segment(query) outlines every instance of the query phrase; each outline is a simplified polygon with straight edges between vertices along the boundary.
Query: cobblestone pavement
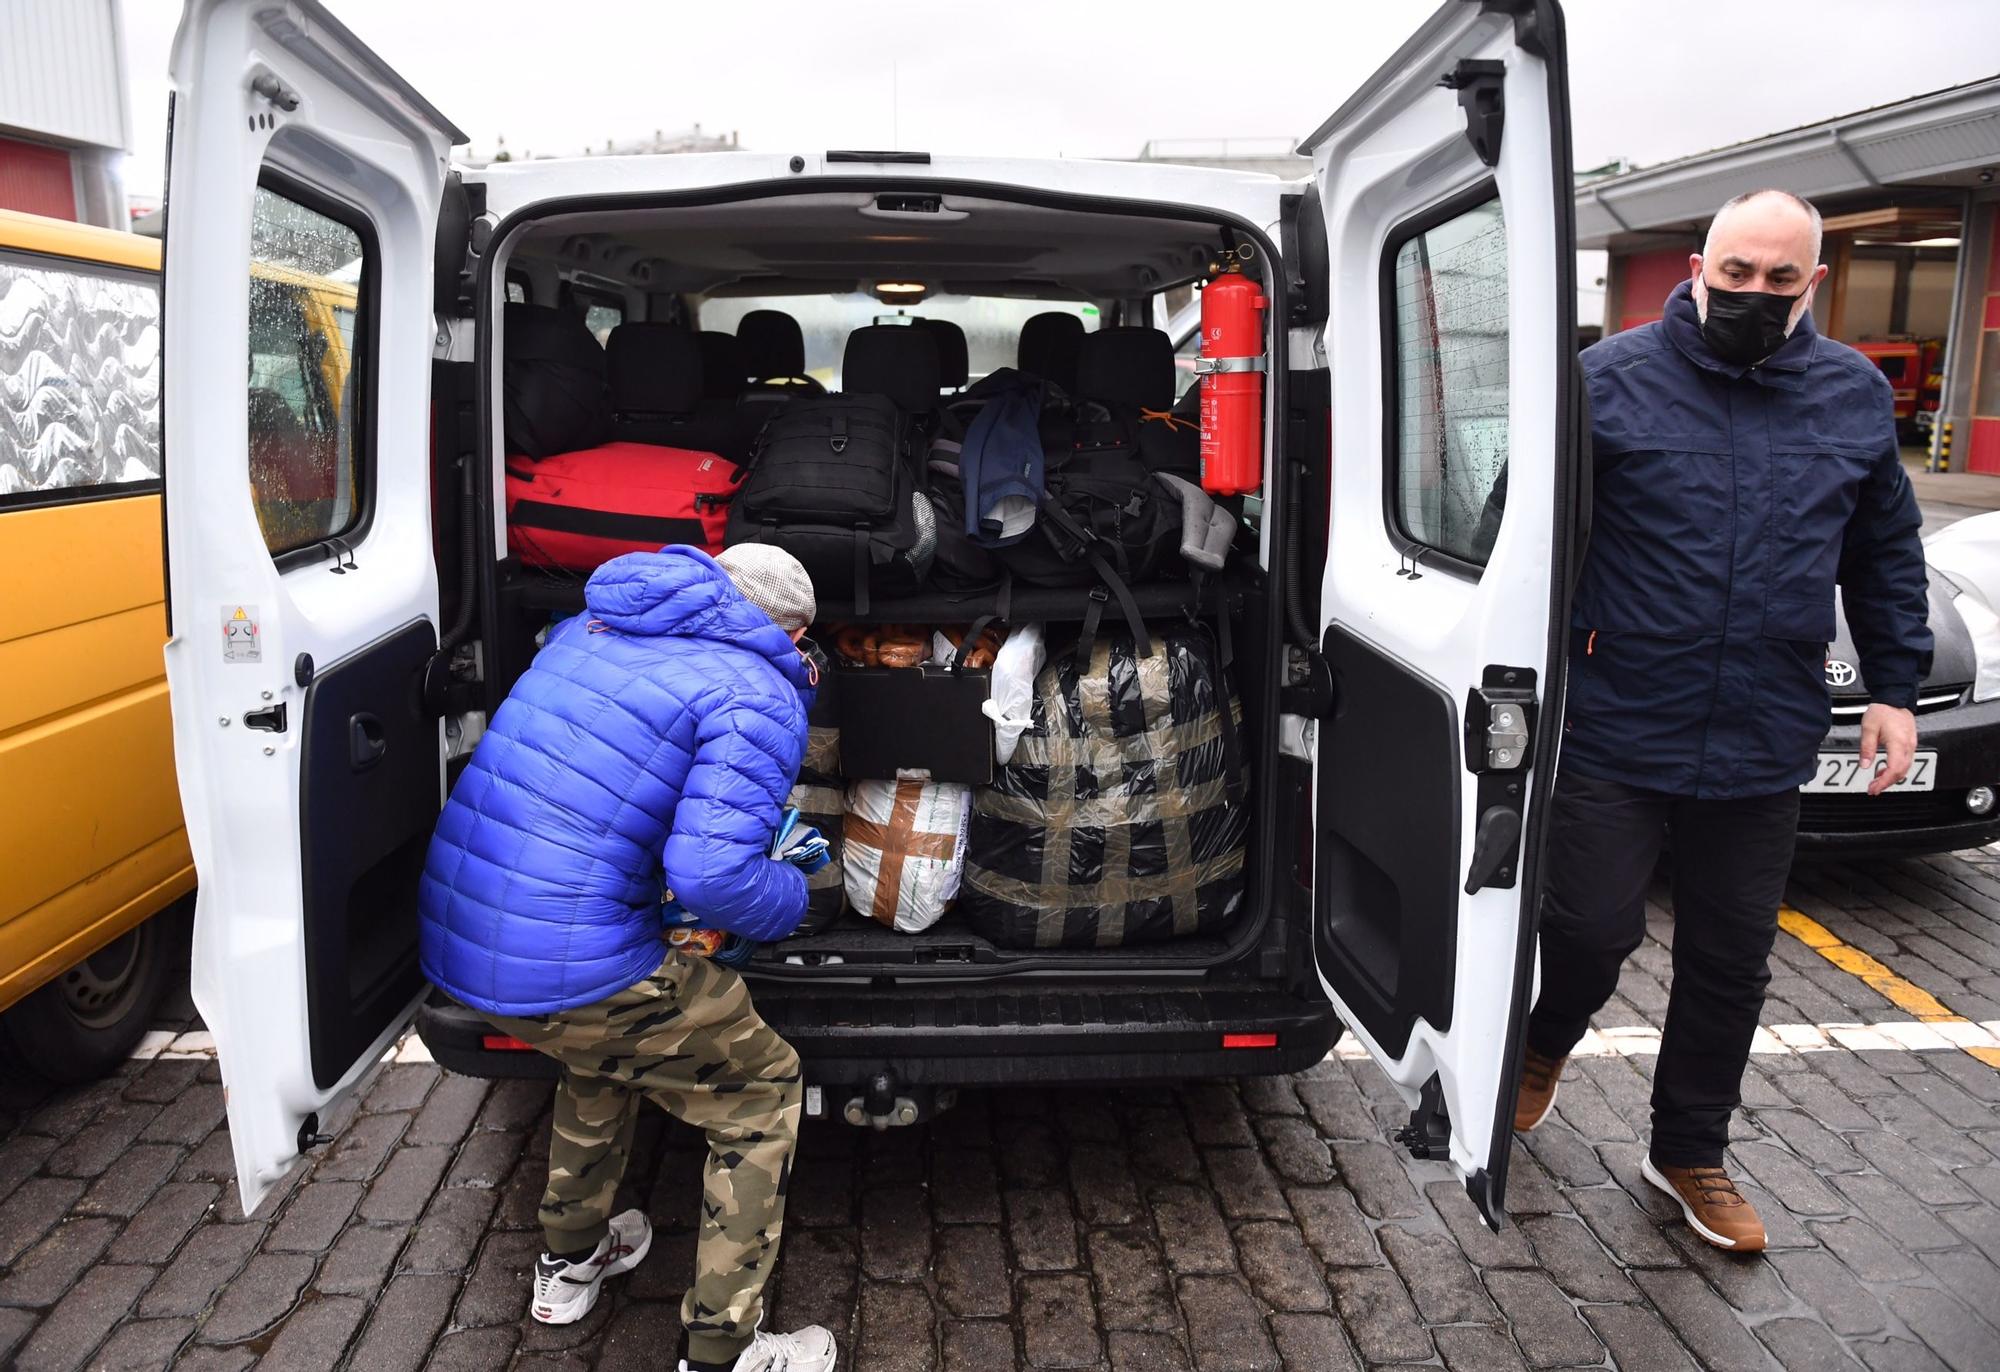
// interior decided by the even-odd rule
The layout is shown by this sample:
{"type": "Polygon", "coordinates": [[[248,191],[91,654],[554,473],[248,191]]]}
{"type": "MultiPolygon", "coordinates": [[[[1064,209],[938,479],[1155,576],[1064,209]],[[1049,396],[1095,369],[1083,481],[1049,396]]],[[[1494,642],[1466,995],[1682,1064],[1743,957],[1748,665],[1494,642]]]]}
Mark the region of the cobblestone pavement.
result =
{"type": "MultiPolygon", "coordinates": [[[[930,1127],[869,1136],[832,1124],[807,1127],[775,1289],[775,1325],[829,1324],[858,1372],[1037,1367],[1116,1369],[1334,1369],[1415,1362],[1450,1367],[1993,1369],[2000,1351],[2000,1071],[1959,1049],[1849,1048],[1755,1056],[1732,1160],[1771,1228],[1771,1253],[1731,1259],[1697,1242],[1639,1175],[1651,1056],[1611,1051],[1572,1064],[1555,1116],[1514,1154],[1508,1230],[1488,1235],[1442,1165],[1412,1162],[1390,1141],[1405,1112],[1371,1064],[1336,1057],[1295,1078],[1110,1092],[1038,1090],[978,1093],[930,1127]]],[[[457,1079],[425,1063],[386,1065],[332,1123],[338,1138],[247,1221],[238,1212],[214,1066],[161,1059],[90,1087],[34,1097],[17,1084],[0,1129],[0,1366],[225,1368],[660,1369],[677,1357],[676,1303],[690,1270],[698,1191],[696,1139],[650,1111],[627,1186],[661,1234],[651,1257],[578,1326],[544,1329],[524,1315],[548,1132],[547,1086],[457,1079]]],[[[1975,855],[1799,873],[1791,897],[1797,908],[1971,1021],[2000,1021],[2000,859],[1975,855]]],[[[1789,935],[1780,938],[1767,1025],[1906,1022],[1910,1014],[1789,935]]],[[[1660,913],[1600,1028],[1658,1026],[1672,924],[1660,913]]]]}

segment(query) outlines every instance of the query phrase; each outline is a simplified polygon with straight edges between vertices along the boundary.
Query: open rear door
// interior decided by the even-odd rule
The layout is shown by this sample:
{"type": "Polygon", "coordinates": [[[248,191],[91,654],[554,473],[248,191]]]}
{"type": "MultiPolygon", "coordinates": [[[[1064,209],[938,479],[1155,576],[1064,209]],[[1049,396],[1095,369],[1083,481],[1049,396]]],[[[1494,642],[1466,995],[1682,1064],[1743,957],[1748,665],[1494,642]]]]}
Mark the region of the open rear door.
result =
{"type": "Polygon", "coordinates": [[[1500,1222],[1520,1032],[1530,986],[1542,816],[1555,765],[1578,471],[1573,386],[1574,242],[1562,16],[1554,0],[1458,0],[1445,6],[1305,146],[1314,158],[1330,265],[1324,364],[1331,370],[1332,500],[1320,630],[1335,703],[1316,727],[1315,947],[1321,978],[1349,1027],[1396,1081],[1414,1108],[1406,1140],[1420,1156],[1449,1157],[1490,1224],[1500,1222]]]}
{"type": "Polygon", "coordinates": [[[303,0],[192,0],[176,34],[165,289],[166,521],[171,638],[166,650],[182,798],[199,878],[192,993],[219,1050],[242,1204],[249,1212],[316,1132],[319,1114],[405,1023],[424,987],[416,965],[415,881],[442,797],[440,726],[424,705],[423,678],[437,648],[438,588],[431,550],[428,441],[433,241],[455,128],[324,10],[303,0]]]}

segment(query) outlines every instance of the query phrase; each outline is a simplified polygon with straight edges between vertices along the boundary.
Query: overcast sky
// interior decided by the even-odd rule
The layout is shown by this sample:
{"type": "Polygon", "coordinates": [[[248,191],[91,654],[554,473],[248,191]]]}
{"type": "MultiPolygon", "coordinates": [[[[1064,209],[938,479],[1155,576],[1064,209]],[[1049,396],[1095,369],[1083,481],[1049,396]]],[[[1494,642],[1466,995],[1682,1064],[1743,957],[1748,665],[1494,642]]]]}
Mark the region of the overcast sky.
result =
{"type": "MultiPolygon", "coordinates": [[[[765,152],[887,146],[955,153],[1132,157],[1148,139],[1297,137],[1311,131],[1434,7],[1430,0],[1277,0],[1263,5],[1114,0],[1008,0],[975,6],[948,0],[843,0],[839,3],[641,3],[635,0],[487,0],[473,6],[428,0],[331,0],[331,9],[472,137],[474,150],[487,154],[501,137],[515,153],[567,154],[698,123],[765,152]]],[[[2000,4],[1983,0],[1570,0],[1568,10],[1576,166],[1589,167],[1617,157],[1652,163],[2000,71],[2000,4]]],[[[179,7],[168,0],[125,0],[136,146],[127,168],[131,192],[156,195],[161,179],[170,45],[179,7]]]]}

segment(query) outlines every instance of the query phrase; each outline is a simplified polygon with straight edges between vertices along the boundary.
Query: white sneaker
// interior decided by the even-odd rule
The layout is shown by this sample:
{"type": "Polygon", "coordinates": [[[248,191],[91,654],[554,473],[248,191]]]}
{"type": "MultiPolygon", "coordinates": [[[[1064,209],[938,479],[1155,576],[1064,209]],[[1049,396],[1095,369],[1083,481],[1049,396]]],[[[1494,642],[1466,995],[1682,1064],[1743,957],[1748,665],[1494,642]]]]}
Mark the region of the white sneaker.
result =
{"type": "Polygon", "coordinates": [[[594,1308],[603,1279],[631,1270],[645,1258],[652,1240],[651,1226],[642,1212],[633,1208],[610,1219],[608,1233],[587,1258],[573,1262],[542,1254],[536,1262],[531,1313],[536,1322],[555,1325],[572,1323],[585,1317],[594,1308]]]}
{"type": "MultiPolygon", "coordinates": [[[[738,1356],[732,1372],[832,1372],[836,1359],[836,1343],[830,1332],[816,1324],[790,1334],[773,1334],[760,1329],[755,1332],[752,1343],[738,1356]]],[[[689,1372],[689,1365],[684,1359],[679,1365],[679,1372],[689,1372]]]]}

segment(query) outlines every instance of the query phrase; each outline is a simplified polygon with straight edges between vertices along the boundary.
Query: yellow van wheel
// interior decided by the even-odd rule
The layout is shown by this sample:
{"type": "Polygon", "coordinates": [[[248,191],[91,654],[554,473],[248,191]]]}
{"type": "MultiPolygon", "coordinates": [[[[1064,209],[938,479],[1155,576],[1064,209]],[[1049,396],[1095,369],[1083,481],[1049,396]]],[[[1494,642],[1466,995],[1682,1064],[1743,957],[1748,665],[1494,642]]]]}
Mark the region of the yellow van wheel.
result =
{"type": "Polygon", "coordinates": [[[185,906],[176,906],[160,912],[33,993],[0,1016],[0,1035],[22,1066],[49,1080],[68,1084],[89,1081],[108,1073],[125,1060],[151,1023],[177,960],[175,942],[186,935],[185,906]]]}

